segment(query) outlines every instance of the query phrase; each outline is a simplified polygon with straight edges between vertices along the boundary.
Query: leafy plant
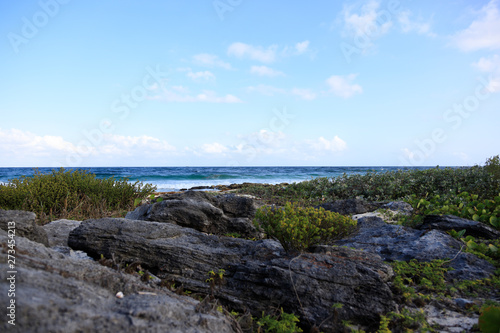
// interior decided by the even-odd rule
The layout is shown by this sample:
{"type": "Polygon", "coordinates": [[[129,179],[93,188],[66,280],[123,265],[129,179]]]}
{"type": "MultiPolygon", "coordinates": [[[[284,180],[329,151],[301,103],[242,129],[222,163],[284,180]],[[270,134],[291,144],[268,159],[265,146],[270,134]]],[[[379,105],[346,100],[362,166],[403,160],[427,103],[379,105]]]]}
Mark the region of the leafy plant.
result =
{"type": "Polygon", "coordinates": [[[406,302],[416,302],[420,303],[429,299],[429,297],[421,293],[418,293],[414,287],[418,287],[419,290],[429,292],[437,292],[444,293],[448,288],[444,277],[445,273],[451,268],[444,267],[445,260],[434,260],[430,262],[420,262],[415,259],[413,259],[407,262],[401,261],[394,262],[392,265],[395,275],[393,283],[402,295],[406,302]]]}
{"type": "Polygon", "coordinates": [[[266,315],[262,314],[262,318],[257,321],[258,327],[257,332],[276,333],[292,333],[303,332],[303,330],[295,325],[299,322],[299,318],[293,314],[289,314],[285,312],[281,308],[281,314],[277,317],[266,315]]]}
{"type": "Polygon", "coordinates": [[[390,319],[385,316],[381,316],[380,325],[378,331],[377,329],[377,333],[391,333],[391,330],[389,329],[390,319]]]}
{"type": "Polygon", "coordinates": [[[482,333],[496,333],[500,332],[500,307],[496,307],[492,306],[484,309],[479,319],[479,327],[482,333]]]}
{"type": "Polygon", "coordinates": [[[61,167],[58,171],[54,170],[50,173],[44,175],[36,169],[33,177],[23,177],[10,180],[7,185],[0,185],[0,209],[28,210],[36,213],[39,221],[46,222],[54,218],[77,218],[81,219],[107,216],[112,212],[118,214],[125,210],[133,209],[135,200],[145,198],[157,188],[149,184],[144,185],[138,181],[131,185],[127,178],[119,179],[112,178],[98,179],[95,175],[83,170],[65,170],[61,167]]]}
{"type": "Polygon", "coordinates": [[[500,191],[500,179],[494,177],[484,167],[475,166],[467,168],[435,168],[423,170],[410,169],[385,172],[368,172],[364,174],[352,174],[329,178],[325,177],[314,178],[308,181],[286,185],[248,185],[238,191],[260,197],[270,204],[284,205],[288,201],[295,202],[303,206],[320,204],[325,201],[330,201],[360,197],[370,201],[393,200],[400,199],[413,194],[417,197],[454,194],[464,192],[478,195],[480,199],[495,197],[500,191]]]}
{"type": "Polygon", "coordinates": [[[225,270],[223,269],[219,269],[217,273],[213,270],[208,271],[209,278],[205,281],[210,284],[210,290],[212,295],[213,295],[216,289],[221,287],[224,282],[224,276],[225,270]]]}
{"type": "Polygon", "coordinates": [[[484,167],[487,172],[491,174],[494,178],[499,179],[500,179],[500,156],[496,155],[486,160],[485,166],[484,167]]]}
{"type": "Polygon", "coordinates": [[[436,214],[436,215],[447,214],[482,222],[491,225],[496,228],[500,229],[500,194],[489,199],[479,199],[479,195],[463,192],[457,195],[449,194],[446,196],[434,195],[436,196],[426,196],[422,198],[412,195],[406,198],[406,201],[411,204],[417,214],[423,215],[436,214]]]}
{"type": "Polygon", "coordinates": [[[322,208],[303,208],[288,202],[283,208],[273,207],[264,207],[259,209],[256,213],[254,222],[257,227],[261,227],[269,236],[277,239],[286,251],[297,251],[301,252],[313,245],[325,243],[347,236],[356,227],[356,222],[350,218],[333,212],[327,211],[322,208]]]}

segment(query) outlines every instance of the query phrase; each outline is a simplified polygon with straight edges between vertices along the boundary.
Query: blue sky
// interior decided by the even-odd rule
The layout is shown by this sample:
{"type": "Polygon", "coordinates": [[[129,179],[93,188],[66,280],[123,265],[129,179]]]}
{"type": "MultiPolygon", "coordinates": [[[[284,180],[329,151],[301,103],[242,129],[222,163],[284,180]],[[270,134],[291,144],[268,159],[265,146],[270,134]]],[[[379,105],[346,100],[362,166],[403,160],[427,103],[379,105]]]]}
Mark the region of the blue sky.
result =
{"type": "Polygon", "coordinates": [[[0,166],[54,167],[103,166],[252,166],[285,165],[354,166],[480,165],[489,157],[500,153],[500,1],[414,1],[406,0],[318,1],[207,0],[193,1],[130,1],[29,0],[0,2],[0,74],[0,113],[0,166]]]}

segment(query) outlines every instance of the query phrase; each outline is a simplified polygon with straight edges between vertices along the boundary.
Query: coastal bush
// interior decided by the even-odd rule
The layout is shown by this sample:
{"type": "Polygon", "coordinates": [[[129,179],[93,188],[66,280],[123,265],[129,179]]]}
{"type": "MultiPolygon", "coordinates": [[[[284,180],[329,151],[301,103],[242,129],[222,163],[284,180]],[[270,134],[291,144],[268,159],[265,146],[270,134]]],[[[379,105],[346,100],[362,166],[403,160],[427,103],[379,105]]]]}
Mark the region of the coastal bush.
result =
{"type": "Polygon", "coordinates": [[[449,194],[445,196],[437,195],[420,198],[415,195],[412,195],[406,198],[406,201],[411,204],[414,209],[416,214],[423,215],[435,214],[436,215],[449,214],[468,219],[485,223],[495,228],[500,229],[500,194],[488,199],[479,199],[479,195],[463,192],[457,195],[453,194],[449,194]]]}
{"type": "Polygon", "coordinates": [[[332,239],[339,239],[348,235],[356,227],[356,222],[350,218],[333,212],[327,211],[322,208],[317,209],[312,207],[304,208],[289,202],[282,208],[268,206],[260,208],[256,213],[254,222],[256,226],[262,228],[267,235],[278,240],[286,251],[297,251],[301,252],[313,245],[329,243],[332,239]]]}
{"type": "Polygon", "coordinates": [[[153,193],[156,188],[149,184],[144,185],[138,181],[131,185],[127,178],[119,179],[112,178],[97,179],[95,175],[83,170],[65,170],[61,167],[58,171],[54,170],[46,175],[36,170],[32,177],[23,176],[9,181],[7,185],[0,185],[0,208],[11,210],[27,210],[36,213],[40,222],[46,222],[54,218],[76,218],[81,219],[107,216],[121,211],[133,209],[135,199],[142,199],[153,193]]]}
{"type": "Polygon", "coordinates": [[[281,308],[281,312],[279,316],[275,316],[265,315],[263,313],[261,318],[257,322],[258,327],[257,332],[276,333],[299,333],[304,331],[296,325],[299,321],[299,318],[293,314],[289,314],[285,312],[281,308]]]}
{"type": "Polygon", "coordinates": [[[492,307],[485,308],[479,318],[479,327],[482,333],[495,333],[500,332],[500,307],[490,306],[492,307]]]}
{"type": "Polygon", "coordinates": [[[288,201],[296,202],[302,205],[316,205],[326,201],[332,201],[343,199],[361,198],[371,201],[384,201],[395,200],[414,195],[418,197],[457,194],[464,192],[477,195],[479,199],[491,198],[500,194],[500,179],[496,179],[485,167],[475,166],[464,168],[435,168],[423,170],[410,169],[385,172],[369,172],[365,174],[352,174],[329,178],[321,177],[306,181],[290,184],[286,186],[252,185],[245,187],[239,191],[258,196],[270,203],[281,205],[288,201]]]}
{"type": "Polygon", "coordinates": [[[496,180],[500,179],[500,156],[497,155],[487,159],[484,169],[491,174],[496,180]]]}

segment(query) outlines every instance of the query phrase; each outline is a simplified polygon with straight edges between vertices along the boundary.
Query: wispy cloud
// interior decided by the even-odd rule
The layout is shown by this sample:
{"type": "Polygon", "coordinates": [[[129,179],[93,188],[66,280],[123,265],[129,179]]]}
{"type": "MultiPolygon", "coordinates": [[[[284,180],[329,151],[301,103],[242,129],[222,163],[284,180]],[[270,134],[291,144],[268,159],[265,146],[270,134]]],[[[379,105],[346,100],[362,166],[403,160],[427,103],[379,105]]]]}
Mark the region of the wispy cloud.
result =
{"type": "Polygon", "coordinates": [[[451,37],[450,45],[458,48],[463,51],[473,51],[483,49],[500,49],[500,34],[498,33],[500,30],[500,13],[497,0],[491,0],[490,2],[481,8],[477,16],[478,16],[467,28],[458,32],[451,37]]]}
{"type": "Polygon", "coordinates": [[[183,86],[173,86],[169,87],[162,87],[161,89],[157,89],[152,96],[147,99],[156,100],[170,102],[179,102],[183,103],[188,102],[197,102],[220,103],[241,103],[242,101],[237,97],[231,94],[227,94],[224,96],[218,96],[216,92],[209,90],[204,90],[200,93],[196,94],[192,94],[189,89],[183,86]]]}
{"type": "Polygon", "coordinates": [[[250,93],[258,93],[262,95],[269,96],[274,96],[280,94],[293,95],[298,97],[304,100],[313,100],[317,98],[318,94],[313,91],[314,90],[308,89],[294,88],[289,90],[281,88],[278,88],[273,86],[260,84],[256,86],[250,86],[246,88],[246,91],[250,93]]]}
{"type": "Polygon", "coordinates": [[[275,70],[269,67],[263,65],[261,66],[252,66],[250,70],[250,73],[255,74],[261,76],[275,77],[278,76],[286,76],[283,72],[275,70]]]}
{"type": "Polygon", "coordinates": [[[411,18],[412,14],[410,10],[406,10],[400,12],[398,16],[398,21],[401,27],[403,33],[407,33],[414,32],[421,35],[426,35],[431,37],[435,37],[437,35],[431,31],[431,22],[424,22],[422,19],[414,20],[411,18]]]}
{"type": "Polygon", "coordinates": [[[343,151],[347,149],[347,143],[339,137],[338,136],[334,136],[334,138],[329,140],[322,136],[317,139],[317,140],[309,142],[311,147],[315,150],[318,151],[335,152],[339,152],[343,151]]]}
{"type": "Polygon", "coordinates": [[[215,142],[216,143],[204,144],[202,146],[202,151],[209,154],[221,154],[227,152],[229,149],[225,146],[219,143],[215,142]]]}
{"type": "Polygon", "coordinates": [[[307,39],[306,41],[300,42],[295,44],[295,49],[299,55],[307,51],[310,43],[307,39]]]}
{"type": "Polygon", "coordinates": [[[392,26],[392,21],[380,19],[381,25],[376,21],[381,15],[383,11],[379,10],[380,5],[379,1],[372,0],[359,7],[353,5],[349,6],[344,6],[342,13],[344,24],[344,34],[352,36],[369,36],[372,38],[380,37],[388,32],[392,26]]]}
{"type": "Polygon", "coordinates": [[[357,74],[350,74],[344,76],[338,75],[334,75],[327,79],[326,82],[329,87],[331,92],[340,97],[349,98],[357,94],[364,92],[361,86],[357,84],[352,83],[357,76],[357,74]]]}
{"type": "Polygon", "coordinates": [[[316,99],[317,95],[317,94],[312,91],[313,90],[307,89],[293,88],[291,91],[292,94],[301,98],[301,99],[308,100],[312,100],[316,99]]]}
{"type": "Polygon", "coordinates": [[[187,76],[193,80],[198,82],[202,81],[206,81],[215,80],[215,76],[212,72],[208,71],[201,71],[195,72],[189,71],[187,74],[187,76]]]}
{"type": "Polygon", "coordinates": [[[28,131],[24,131],[17,129],[0,129],[0,155],[5,156],[12,154],[20,155],[29,154],[35,156],[47,156],[55,152],[69,153],[75,150],[76,146],[71,143],[66,141],[61,136],[51,136],[47,135],[43,136],[37,135],[28,131]]]}
{"type": "Polygon", "coordinates": [[[254,86],[250,86],[246,88],[246,91],[252,93],[254,92],[259,93],[263,95],[269,96],[273,96],[277,94],[286,94],[286,90],[281,88],[279,88],[272,86],[260,84],[261,85],[254,86]]]}
{"type": "Polygon", "coordinates": [[[491,92],[500,92],[500,56],[497,54],[489,57],[484,57],[480,58],[477,62],[473,63],[472,66],[481,72],[485,73],[490,75],[489,82],[488,86],[486,88],[491,92]]]}
{"type": "Polygon", "coordinates": [[[217,55],[208,54],[206,53],[201,53],[203,54],[198,54],[193,56],[192,58],[194,63],[198,65],[206,66],[211,67],[218,67],[226,69],[232,69],[232,67],[230,63],[222,61],[217,55]]]}
{"type": "Polygon", "coordinates": [[[231,56],[235,56],[239,58],[245,58],[245,57],[262,62],[266,63],[270,63],[275,61],[276,57],[277,45],[272,45],[266,48],[259,46],[255,46],[239,42],[231,44],[228,48],[227,53],[231,56]]]}
{"type": "Polygon", "coordinates": [[[41,161],[45,161],[46,165],[66,165],[67,161],[71,160],[75,161],[78,160],[82,161],[86,158],[102,159],[119,158],[125,156],[135,156],[139,160],[144,157],[159,156],[177,151],[175,147],[163,140],[146,135],[138,136],[127,136],[104,133],[92,142],[88,141],[82,134],[82,139],[76,143],[69,142],[60,136],[56,136],[38,135],[30,132],[17,129],[12,129],[6,130],[0,129],[0,155],[11,160],[16,161],[17,158],[21,158],[28,163],[37,163],[38,166],[41,161]]]}

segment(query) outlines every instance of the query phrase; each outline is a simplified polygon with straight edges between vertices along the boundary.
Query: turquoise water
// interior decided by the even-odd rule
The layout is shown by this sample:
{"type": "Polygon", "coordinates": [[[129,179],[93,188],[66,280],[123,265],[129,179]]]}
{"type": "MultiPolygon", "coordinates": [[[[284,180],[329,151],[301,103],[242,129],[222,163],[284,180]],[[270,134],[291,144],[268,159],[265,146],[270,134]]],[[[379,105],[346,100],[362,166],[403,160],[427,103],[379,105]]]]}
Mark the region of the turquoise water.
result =
{"type": "MultiPolygon", "coordinates": [[[[113,177],[118,178],[128,177],[131,182],[139,181],[156,185],[158,191],[171,191],[198,186],[225,185],[238,184],[246,182],[275,184],[284,182],[288,183],[299,182],[318,177],[334,177],[344,174],[363,174],[371,171],[378,172],[384,172],[401,169],[425,169],[429,167],[414,167],[410,168],[392,167],[100,167],[98,168],[79,168],[95,174],[99,178],[113,177]]],[[[34,168],[0,168],[0,183],[6,183],[11,179],[23,176],[33,176],[34,168]]],[[[50,173],[52,168],[37,168],[41,173],[50,173]]]]}

